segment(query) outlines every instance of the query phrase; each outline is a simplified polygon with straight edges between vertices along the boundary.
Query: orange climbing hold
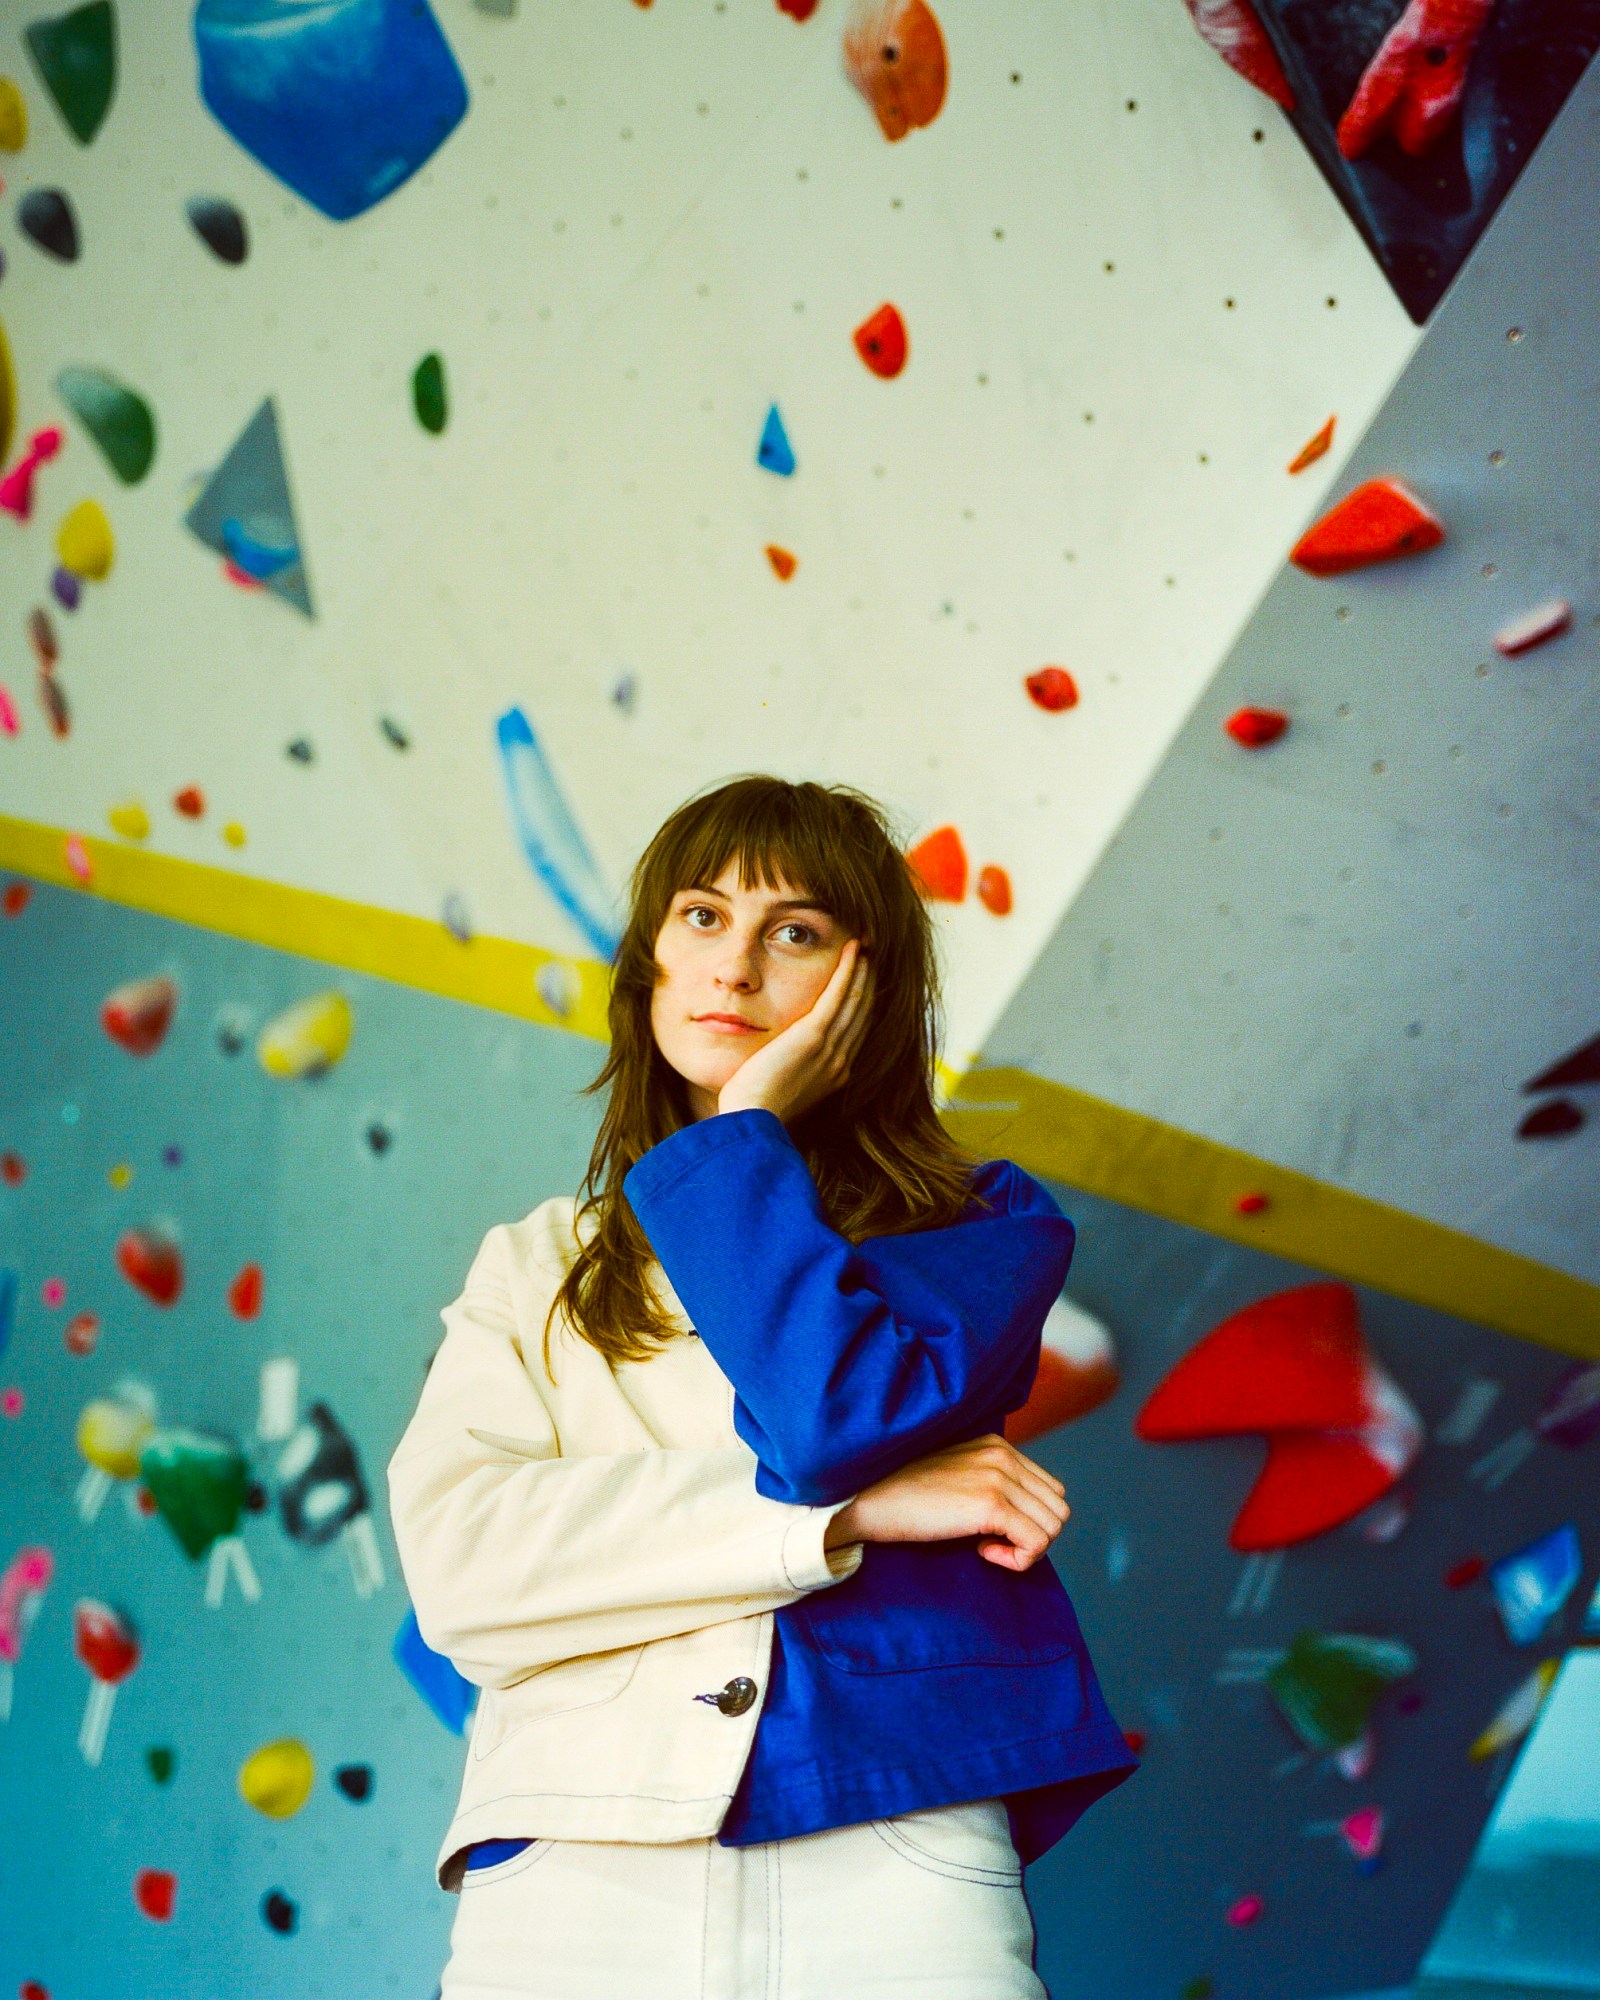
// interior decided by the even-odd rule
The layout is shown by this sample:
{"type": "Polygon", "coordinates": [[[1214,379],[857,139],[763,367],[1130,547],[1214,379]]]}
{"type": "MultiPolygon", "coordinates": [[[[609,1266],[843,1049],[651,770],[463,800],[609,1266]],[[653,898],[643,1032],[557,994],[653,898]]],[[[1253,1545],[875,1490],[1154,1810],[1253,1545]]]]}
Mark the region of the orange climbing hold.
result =
{"type": "Polygon", "coordinates": [[[931,125],[944,104],[948,79],[947,54],[939,23],[924,0],[857,0],[844,31],[843,52],[846,74],[872,107],[886,139],[897,142],[911,129],[931,125]]]}
{"type": "Polygon", "coordinates": [[[1289,463],[1287,469],[1291,475],[1299,474],[1326,454],[1330,449],[1337,419],[1331,415],[1325,425],[1312,436],[1289,463]]]}
{"type": "Polygon", "coordinates": [[[243,1320],[255,1319],[261,1311],[263,1291],[263,1274],[260,1265],[249,1263],[240,1269],[229,1287],[228,1303],[235,1316],[243,1320]]]}
{"type": "Polygon", "coordinates": [[[880,378],[891,379],[903,370],[908,356],[908,335],[902,316],[893,304],[885,302],[858,327],[853,336],[855,346],[865,364],[880,378]]]}
{"type": "Polygon", "coordinates": [[[1009,914],[1012,908],[1012,890],[1007,872],[1001,867],[991,864],[980,870],[976,886],[977,897],[993,915],[1002,916],[1009,914]]]}
{"type": "Polygon", "coordinates": [[[1243,746],[1252,750],[1267,746],[1282,737],[1290,726],[1290,718],[1281,711],[1252,707],[1245,707],[1235,712],[1224,724],[1225,732],[1243,746]]]}
{"type": "Polygon", "coordinates": [[[768,544],[765,549],[765,553],[774,571],[780,580],[786,581],[791,578],[797,568],[797,559],[791,552],[777,545],[768,544]]]}
{"type": "Polygon", "coordinates": [[[1291,553],[1290,561],[1308,573],[1324,577],[1426,551],[1446,539],[1443,524],[1431,510],[1397,478],[1386,476],[1370,480],[1357,487],[1302,536],[1291,553]]]}
{"type": "Polygon", "coordinates": [[[173,802],[174,808],[182,815],[192,818],[197,818],[203,815],[205,808],[204,794],[199,786],[187,786],[174,795],[173,802]]]}
{"type": "Polygon", "coordinates": [[[1071,674],[1059,666],[1048,665],[1027,676],[1024,683],[1027,693],[1036,705],[1049,712],[1057,712],[1077,706],[1080,693],[1071,674]]]}
{"type": "Polygon", "coordinates": [[[964,899],[967,884],[968,860],[960,835],[954,826],[946,825],[933,831],[909,851],[906,858],[924,893],[932,899],[960,902],[964,899]]]}

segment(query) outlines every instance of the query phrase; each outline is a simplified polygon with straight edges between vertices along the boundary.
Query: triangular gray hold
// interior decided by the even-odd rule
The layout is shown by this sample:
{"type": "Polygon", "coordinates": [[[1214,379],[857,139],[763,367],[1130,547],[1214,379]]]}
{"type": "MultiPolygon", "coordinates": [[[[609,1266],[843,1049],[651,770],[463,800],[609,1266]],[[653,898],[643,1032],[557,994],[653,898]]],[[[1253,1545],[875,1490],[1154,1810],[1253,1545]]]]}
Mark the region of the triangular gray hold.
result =
{"type": "Polygon", "coordinates": [[[253,576],[267,589],[309,617],[314,615],[300,542],[284,464],[274,401],[270,396],[264,400],[184,517],[184,524],[200,541],[253,576]]]}

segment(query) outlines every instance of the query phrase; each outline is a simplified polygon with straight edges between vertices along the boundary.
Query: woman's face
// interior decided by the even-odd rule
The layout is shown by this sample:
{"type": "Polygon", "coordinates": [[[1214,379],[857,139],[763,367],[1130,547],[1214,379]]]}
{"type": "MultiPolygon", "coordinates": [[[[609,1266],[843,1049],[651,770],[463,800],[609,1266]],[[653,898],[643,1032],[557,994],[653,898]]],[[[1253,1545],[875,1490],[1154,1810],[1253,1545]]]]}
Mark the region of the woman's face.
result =
{"type": "Polygon", "coordinates": [[[692,1115],[698,1120],[716,1113],[718,1093],[751,1053],[809,1010],[832,974],[848,934],[843,925],[794,885],[740,889],[736,859],[713,882],[678,890],[654,945],[659,972],[651,1006],[652,1029],[664,1058],[686,1082],[692,1115]]]}

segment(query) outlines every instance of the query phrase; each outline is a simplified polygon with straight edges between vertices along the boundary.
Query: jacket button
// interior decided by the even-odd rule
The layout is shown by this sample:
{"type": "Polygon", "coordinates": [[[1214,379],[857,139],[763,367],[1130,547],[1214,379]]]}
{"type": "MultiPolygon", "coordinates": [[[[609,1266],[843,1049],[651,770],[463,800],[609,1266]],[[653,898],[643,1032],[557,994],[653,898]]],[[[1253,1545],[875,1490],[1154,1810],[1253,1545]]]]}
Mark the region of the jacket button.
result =
{"type": "Polygon", "coordinates": [[[755,1701],[758,1690],[754,1681],[744,1676],[738,1676],[728,1682],[715,1698],[716,1705],[723,1714],[736,1717],[746,1712],[755,1701]]]}

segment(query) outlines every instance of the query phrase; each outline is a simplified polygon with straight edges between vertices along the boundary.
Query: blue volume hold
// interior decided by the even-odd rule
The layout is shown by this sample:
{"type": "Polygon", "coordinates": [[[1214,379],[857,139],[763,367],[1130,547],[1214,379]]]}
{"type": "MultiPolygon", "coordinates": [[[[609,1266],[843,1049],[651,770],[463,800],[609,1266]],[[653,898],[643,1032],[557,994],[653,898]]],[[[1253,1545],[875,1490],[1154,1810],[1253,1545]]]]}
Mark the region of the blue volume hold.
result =
{"type": "Polygon", "coordinates": [[[466,82],[427,0],[198,0],[193,21],[202,101],[226,131],[266,169],[334,221],[350,220],[384,199],[429,159],[464,116],[469,102],[466,82]]]}
{"type": "Polygon", "coordinates": [[[395,1662],[418,1693],[441,1722],[456,1735],[463,1735],[476,1693],[475,1685],[465,1679],[448,1658],[434,1651],[422,1637],[414,1610],[409,1610],[394,1640],[392,1651],[395,1662]]]}
{"type": "Polygon", "coordinates": [[[776,404],[772,404],[769,410],[757,452],[758,463],[766,469],[782,476],[791,476],[796,468],[796,459],[776,404]]]}
{"type": "Polygon", "coordinates": [[[606,962],[613,961],[621,939],[612,916],[612,900],[554,774],[522,710],[514,705],[497,719],[497,735],[511,810],[527,858],[551,894],[606,962]]]}

